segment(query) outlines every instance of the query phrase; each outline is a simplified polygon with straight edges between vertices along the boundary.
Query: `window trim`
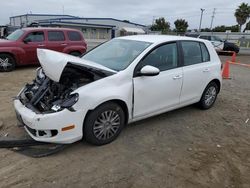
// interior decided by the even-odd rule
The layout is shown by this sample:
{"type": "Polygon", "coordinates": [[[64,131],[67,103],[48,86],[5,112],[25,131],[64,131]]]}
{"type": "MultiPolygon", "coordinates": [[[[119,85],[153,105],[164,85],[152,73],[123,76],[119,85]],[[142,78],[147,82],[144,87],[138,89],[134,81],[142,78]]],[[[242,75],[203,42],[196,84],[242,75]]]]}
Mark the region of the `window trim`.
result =
{"type": "Polygon", "coordinates": [[[180,43],[181,54],[182,58],[181,65],[183,67],[197,65],[204,63],[210,62],[211,60],[211,56],[209,51],[205,43],[200,41],[190,40],[181,40],[180,43]],[[182,44],[182,42],[194,42],[199,43],[200,50],[201,52],[202,62],[194,64],[189,65],[185,65],[184,62],[184,54],[182,44]],[[205,46],[209,56],[209,61],[203,61],[203,54],[201,49],[201,45],[200,45],[201,43],[205,45],[203,46],[205,46]]]}
{"type": "Polygon", "coordinates": [[[65,31],[64,33],[64,31],[56,30],[48,30],[47,32],[48,38],[48,42],[62,42],[66,41],[65,31]],[[63,34],[64,38],[64,40],[50,40],[49,37],[49,33],[51,32],[61,32],[63,34]]]}
{"type": "Polygon", "coordinates": [[[74,42],[79,42],[83,40],[81,33],[77,31],[69,31],[65,32],[67,33],[68,40],[74,42]],[[80,40],[71,40],[69,34],[71,32],[77,33],[80,37],[80,40]]]}
{"type": "Polygon", "coordinates": [[[160,73],[166,71],[174,69],[181,67],[181,63],[182,59],[180,51],[181,50],[180,47],[179,41],[167,41],[169,42],[164,42],[155,46],[142,57],[135,67],[133,73],[133,78],[137,77],[141,77],[138,73],[138,68],[142,62],[151,52],[160,47],[168,44],[176,43],[177,51],[177,67],[176,67],[169,69],[161,71],[160,72],[160,73]]]}
{"type": "Polygon", "coordinates": [[[36,33],[40,32],[43,33],[44,38],[43,39],[42,41],[32,41],[29,43],[39,43],[47,41],[46,40],[45,36],[46,38],[45,32],[41,30],[42,31],[31,31],[26,34],[23,38],[22,41],[26,39],[31,33],[36,33]]]}

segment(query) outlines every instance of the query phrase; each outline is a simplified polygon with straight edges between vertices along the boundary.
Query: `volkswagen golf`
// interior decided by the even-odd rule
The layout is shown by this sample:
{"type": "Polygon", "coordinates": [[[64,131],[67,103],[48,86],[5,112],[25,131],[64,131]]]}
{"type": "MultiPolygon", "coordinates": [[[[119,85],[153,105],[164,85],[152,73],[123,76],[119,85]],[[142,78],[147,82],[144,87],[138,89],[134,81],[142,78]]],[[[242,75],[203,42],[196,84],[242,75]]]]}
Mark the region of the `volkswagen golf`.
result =
{"type": "Polygon", "coordinates": [[[139,36],[128,36],[113,39],[97,47],[85,54],[81,58],[45,49],[38,49],[37,53],[41,68],[37,68],[37,75],[33,82],[25,85],[14,100],[14,104],[18,120],[22,123],[25,129],[32,138],[38,141],[63,144],[72,143],[82,139],[94,145],[101,145],[109,143],[116,139],[126,124],[140,120],[172,110],[196,103],[203,109],[208,109],[212,107],[221,88],[221,62],[211,43],[205,40],[178,36],[150,35],[141,35],[139,36]]]}

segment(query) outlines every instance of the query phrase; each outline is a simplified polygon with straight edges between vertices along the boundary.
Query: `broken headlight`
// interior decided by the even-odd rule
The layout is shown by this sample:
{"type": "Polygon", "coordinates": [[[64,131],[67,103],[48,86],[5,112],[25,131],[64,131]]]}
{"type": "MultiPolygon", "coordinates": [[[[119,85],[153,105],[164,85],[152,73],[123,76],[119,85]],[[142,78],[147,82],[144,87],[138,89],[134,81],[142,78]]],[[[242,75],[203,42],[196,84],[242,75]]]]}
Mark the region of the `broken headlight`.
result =
{"type": "Polygon", "coordinates": [[[70,111],[74,111],[75,110],[71,107],[78,101],[79,97],[79,94],[77,93],[73,93],[75,94],[68,95],[70,96],[65,99],[56,101],[54,104],[51,109],[54,111],[58,111],[62,110],[66,108],[70,110],[70,111]]]}

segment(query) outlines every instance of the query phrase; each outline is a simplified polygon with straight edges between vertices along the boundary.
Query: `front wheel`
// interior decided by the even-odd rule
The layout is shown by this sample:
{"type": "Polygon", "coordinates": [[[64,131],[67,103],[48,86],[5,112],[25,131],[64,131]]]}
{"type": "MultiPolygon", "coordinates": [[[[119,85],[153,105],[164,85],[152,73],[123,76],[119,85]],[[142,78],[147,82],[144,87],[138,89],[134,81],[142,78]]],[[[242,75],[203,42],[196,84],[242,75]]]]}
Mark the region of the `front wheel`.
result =
{"type": "Polygon", "coordinates": [[[199,107],[200,105],[201,109],[208,109],[212,107],[216,100],[218,92],[218,85],[214,82],[209,83],[208,85],[205,89],[199,102],[199,107]]]}
{"type": "Polygon", "coordinates": [[[123,109],[117,104],[112,102],[107,102],[109,103],[105,103],[98,107],[94,110],[89,113],[85,120],[85,122],[83,127],[83,131],[84,139],[89,143],[96,145],[102,145],[107,144],[115,140],[122,130],[124,126],[125,122],[125,117],[123,109]]]}
{"type": "Polygon", "coordinates": [[[15,69],[15,60],[11,55],[7,54],[0,54],[0,71],[3,72],[9,72],[15,69]]]}

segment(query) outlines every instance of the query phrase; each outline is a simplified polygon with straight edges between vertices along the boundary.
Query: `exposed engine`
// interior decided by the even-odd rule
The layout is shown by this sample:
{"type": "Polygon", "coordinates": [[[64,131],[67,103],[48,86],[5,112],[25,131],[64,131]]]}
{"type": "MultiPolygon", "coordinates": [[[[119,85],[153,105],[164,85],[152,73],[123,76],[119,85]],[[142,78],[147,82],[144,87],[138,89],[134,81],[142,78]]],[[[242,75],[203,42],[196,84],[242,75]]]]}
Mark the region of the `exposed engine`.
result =
{"type": "Polygon", "coordinates": [[[63,108],[67,108],[73,105],[78,99],[78,94],[70,94],[75,90],[80,87],[99,79],[107,76],[106,74],[99,72],[90,71],[84,67],[74,66],[76,65],[68,64],[65,68],[62,74],[59,82],[55,82],[47,77],[43,72],[42,68],[38,68],[36,79],[31,84],[27,84],[24,89],[18,97],[23,104],[27,107],[33,110],[38,113],[50,113],[61,110],[63,108]]]}

